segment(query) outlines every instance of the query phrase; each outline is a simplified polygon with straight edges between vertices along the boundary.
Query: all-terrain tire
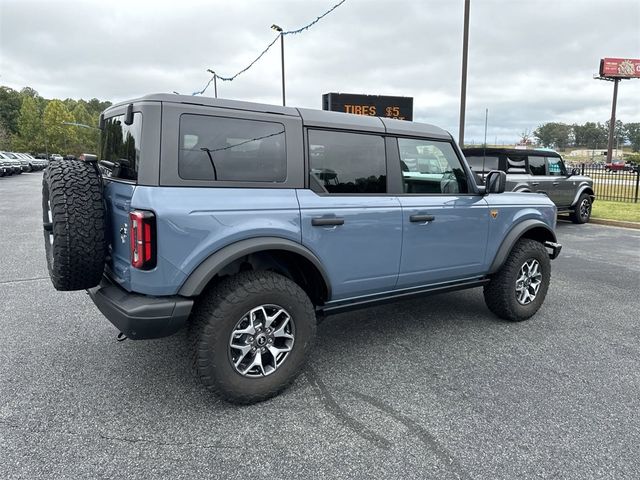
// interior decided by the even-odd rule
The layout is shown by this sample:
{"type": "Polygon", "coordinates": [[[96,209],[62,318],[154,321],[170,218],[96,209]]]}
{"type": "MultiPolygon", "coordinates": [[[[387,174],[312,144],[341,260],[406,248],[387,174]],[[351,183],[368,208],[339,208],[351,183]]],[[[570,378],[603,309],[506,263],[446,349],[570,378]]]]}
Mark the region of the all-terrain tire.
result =
{"type": "Polygon", "coordinates": [[[42,199],[45,248],[49,274],[55,289],[62,291],[69,291],[87,289],[98,285],[102,277],[106,255],[106,216],[101,179],[94,164],[72,160],[50,162],[43,175],[42,199]]]}
{"type": "Polygon", "coordinates": [[[550,259],[545,247],[539,242],[529,239],[520,239],[512,249],[506,261],[499,271],[493,275],[489,283],[484,286],[484,299],[488,308],[499,317],[511,321],[523,321],[534,315],[543,303],[550,283],[550,259]],[[533,300],[526,304],[519,303],[516,282],[520,276],[526,263],[530,263],[533,261],[537,262],[541,275],[541,283],[533,300]]]}
{"type": "Polygon", "coordinates": [[[574,210],[570,214],[570,218],[573,223],[579,224],[583,224],[588,222],[590,218],[592,205],[591,197],[587,193],[583,193],[579,198],[574,210]]]}
{"type": "Polygon", "coordinates": [[[248,271],[229,277],[204,293],[196,303],[192,316],[189,334],[191,338],[194,370],[201,383],[222,398],[232,403],[249,404],[265,400],[276,395],[292,383],[301,371],[315,337],[316,325],[315,310],[308,296],[296,283],[277,273],[266,271],[248,271]],[[288,312],[295,328],[294,342],[288,355],[272,373],[263,376],[247,377],[238,372],[232,362],[230,346],[231,337],[241,319],[254,308],[265,304],[277,305],[288,312]]]}

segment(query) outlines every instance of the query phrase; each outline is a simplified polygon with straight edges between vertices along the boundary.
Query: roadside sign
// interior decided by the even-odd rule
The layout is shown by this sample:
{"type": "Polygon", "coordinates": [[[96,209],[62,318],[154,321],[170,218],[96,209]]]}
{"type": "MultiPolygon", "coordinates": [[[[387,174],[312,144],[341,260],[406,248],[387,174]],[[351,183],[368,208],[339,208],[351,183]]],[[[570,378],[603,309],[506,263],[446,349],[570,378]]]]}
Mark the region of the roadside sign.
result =
{"type": "Polygon", "coordinates": [[[413,97],[408,97],[369,95],[338,93],[326,93],[322,97],[323,110],[335,111],[363,115],[378,116],[413,121],[413,97]]]}
{"type": "Polygon", "coordinates": [[[618,78],[640,78],[640,59],[605,58],[600,60],[600,69],[599,73],[601,77],[618,78]]]}

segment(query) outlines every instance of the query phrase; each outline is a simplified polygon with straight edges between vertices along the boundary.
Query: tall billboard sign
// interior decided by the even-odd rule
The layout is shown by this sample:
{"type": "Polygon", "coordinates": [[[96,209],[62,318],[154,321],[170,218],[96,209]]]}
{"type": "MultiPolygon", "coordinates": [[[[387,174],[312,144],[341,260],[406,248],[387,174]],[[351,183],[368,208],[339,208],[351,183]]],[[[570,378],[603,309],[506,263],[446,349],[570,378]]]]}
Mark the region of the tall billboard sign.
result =
{"type": "Polygon", "coordinates": [[[640,59],[605,58],[600,60],[600,68],[599,73],[601,77],[612,78],[623,78],[627,79],[632,78],[640,78],[640,59]]]}
{"type": "Polygon", "coordinates": [[[347,113],[365,115],[385,117],[411,121],[413,120],[413,97],[407,97],[368,95],[339,93],[328,93],[322,95],[322,104],[323,110],[336,111],[347,113]]]}

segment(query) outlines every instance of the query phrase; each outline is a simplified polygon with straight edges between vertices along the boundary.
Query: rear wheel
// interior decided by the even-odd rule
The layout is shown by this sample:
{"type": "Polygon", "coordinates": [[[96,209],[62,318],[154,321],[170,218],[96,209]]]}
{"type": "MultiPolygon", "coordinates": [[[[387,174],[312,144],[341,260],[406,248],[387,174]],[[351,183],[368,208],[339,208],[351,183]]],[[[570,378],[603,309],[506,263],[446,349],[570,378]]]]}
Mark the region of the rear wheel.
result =
{"type": "Polygon", "coordinates": [[[202,297],[192,314],[191,336],[193,344],[193,364],[199,379],[207,388],[230,402],[247,404],[265,400],[277,394],[289,385],[300,372],[315,335],[316,324],[314,307],[306,294],[296,283],[276,273],[264,271],[240,273],[224,280],[202,297]]]}
{"type": "Polygon", "coordinates": [[[543,303],[550,283],[550,259],[545,247],[539,242],[529,239],[520,239],[513,248],[501,269],[492,276],[490,283],[484,287],[484,298],[489,309],[498,316],[504,319],[512,321],[520,321],[528,319],[535,314],[543,303]]]}
{"type": "Polygon", "coordinates": [[[578,224],[583,224],[588,222],[590,218],[592,205],[591,197],[587,193],[583,193],[579,198],[574,210],[570,215],[571,222],[578,224]]]}
{"type": "Polygon", "coordinates": [[[106,213],[103,200],[101,180],[93,164],[78,161],[60,161],[51,163],[44,173],[42,196],[43,222],[45,249],[49,274],[55,288],[62,291],[81,290],[96,286],[102,278],[106,255],[105,224],[106,213]]]}

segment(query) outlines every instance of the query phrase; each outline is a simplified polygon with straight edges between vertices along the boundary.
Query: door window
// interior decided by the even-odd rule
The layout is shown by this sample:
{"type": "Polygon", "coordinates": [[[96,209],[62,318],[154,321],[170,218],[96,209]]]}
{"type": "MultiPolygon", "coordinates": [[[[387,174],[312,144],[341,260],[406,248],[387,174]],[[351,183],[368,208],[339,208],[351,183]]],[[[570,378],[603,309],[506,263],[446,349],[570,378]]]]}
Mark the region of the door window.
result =
{"type": "Polygon", "coordinates": [[[319,184],[329,193],[339,194],[350,193],[386,193],[386,161],[384,140],[381,136],[341,132],[314,130],[308,130],[310,175],[310,180],[319,184]]]}
{"type": "Polygon", "coordinates": [[[549,175],[552,176],[561,176],[566,175],[566,171],[563,163],[561,158],[557,157],[546,157],[549,175]]]}
{"type": "Polygon", "coordinates": [[[528,159],[529,163],[529,167],[532,175],[546,175],[545,166],[545,157],[535,156],[529,156],[528,159]]]}
{"type": "Polygon", "coordinates": [[[459,159],[450,143],[441,141],[410,139],[399,138],[398,142],[403,180],[404,193],[441,194],[468,193],[468,188],[467,178],[459,159]]]}

